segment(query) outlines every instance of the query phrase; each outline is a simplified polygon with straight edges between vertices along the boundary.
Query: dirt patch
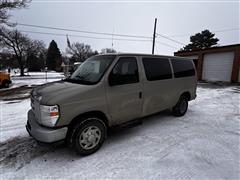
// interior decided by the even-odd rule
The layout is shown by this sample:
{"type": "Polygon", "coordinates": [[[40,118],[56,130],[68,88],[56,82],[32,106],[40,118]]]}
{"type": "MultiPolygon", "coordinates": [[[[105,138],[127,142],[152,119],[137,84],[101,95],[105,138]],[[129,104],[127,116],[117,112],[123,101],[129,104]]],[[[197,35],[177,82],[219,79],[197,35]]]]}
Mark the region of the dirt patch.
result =
{"type": "Polygon", "coordinates": [[[25,99],[30,97],[30,93],[33,87],[25,86],[20,86],[22,87],[12,88],[14,89],[9,89],[2,91],[0,91],[0,100],[6,101],[11,100],[20,100],[25,99]]]}
{"type": "Polygon", "coordinates": [[[60,143],[52,145],[42,145],[38,143],[33,139],[29,137],[16,137],[0,144],[0,164],[2,164],[4,168],[9,168],[13,167],[17,169],[18,170],[22,168],[25,165],[29,163],[35,158],[44,155],[44,154],[49,152],[53,152],[58,148],[63,148],[65,144],[61,143],[60,143]]]}

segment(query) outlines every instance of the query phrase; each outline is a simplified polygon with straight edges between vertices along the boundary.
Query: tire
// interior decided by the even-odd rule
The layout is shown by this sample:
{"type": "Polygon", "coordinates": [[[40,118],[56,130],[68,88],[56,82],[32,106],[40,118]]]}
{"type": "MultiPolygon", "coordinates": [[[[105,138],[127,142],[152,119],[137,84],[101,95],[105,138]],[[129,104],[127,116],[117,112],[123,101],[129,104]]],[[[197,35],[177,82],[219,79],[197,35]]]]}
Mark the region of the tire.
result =
{"type": "Polygon", "coordinates": [[[181,96],[178,101],[176,105],[172,108],[173,115],[177,116],[178,117],[185,115],[186,112],[188,108],[188,98],[185,96],[181,96]]]}
{"type": "Polygon", "coordinates": [[[73,130],[72,145],[76,152],[80,155],[85,156],[95,153],[102,145],[106,137],[106,127],[104,123],[101,119],[94,117],[90,117],[92,118],[86,118],[78,124],[76,126],[73,130]]]}
{"type": "Polygon", "coordinates": [[[3,80],[2,86],[5,88],[9,88],[10,84],[9,82],[5,80],[4,82],[3,80]]]}

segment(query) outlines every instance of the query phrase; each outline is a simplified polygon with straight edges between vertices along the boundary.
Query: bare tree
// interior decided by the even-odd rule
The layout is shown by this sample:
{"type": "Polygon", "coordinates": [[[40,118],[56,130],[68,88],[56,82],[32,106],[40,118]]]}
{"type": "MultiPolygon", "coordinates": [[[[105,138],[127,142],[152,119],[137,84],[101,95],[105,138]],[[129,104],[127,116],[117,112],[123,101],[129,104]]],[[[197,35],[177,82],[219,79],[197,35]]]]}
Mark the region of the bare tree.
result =
{"type": "Polygon", "coordinates": [[[8,12],[10,10],[22,8],[27,6],[27,4],[31,1],[29,0],[0,0],[0,24],[14,25],[8,22],[10,16],[8,12]]]}
{"type": "Polygon", "coordinates": [[[0,32],[0,47],[2,47],[2,50],[5,50],[9,52],[10,53],[14,54],[18,62],[20,70],[20,75],[23,76],[24,76],[24,71],[26,60],[27,53],[29,49],[31,44],[31,40],[28,37],[17,30],[9,30],[3,27],[1,27],[0,32]]]}
{"type": "Polygon", "coordinates": [[[41,69],[45,66],[46,66],[46,61],[45,63],[47,51],[46,46],[43,41],[35,40],[31,40],[27,46],[26,57],[26,66],[28,69],[29,71],[29,67],[31,70],[31,67],[35,66],[35,70],[36,69],[40,70],[41,69]],[[34,62],[37,61],[39,62],[34,62]]]}
{"type": "Polygon", "coordinates": [[[44,55],[46,59],[46,50],[47,52],[46,46],[43,41],[37,40],[31,40],[27,46],[27,56],[33,55],[37,57],[41,57],[39,56],[44,55]]]}
{"type": "Polygon", "coordinates": [[[86,60],[88,58],[92,56],[93,55],[97,55],[98,53],[99,52],[95,51],[92,50],[90,45],[87,45],[83,43],[76,42],[71,44],[69,39],[67,35],[67,44],[66,53],[72,56],[70,59],[70,60],[74,62],[75,61],[81,62],[86,60]]]}
{"type": "Polygon", "coordinates": [[[69,44],[66,50],[67,53],[71,55],[72,55],[73,58],[77,61],[83,61],[95,53],[93,51],[90,46],[91,45],[85,45],[84,43],[80,43],[76,42],[77,43],[69,44]]]}

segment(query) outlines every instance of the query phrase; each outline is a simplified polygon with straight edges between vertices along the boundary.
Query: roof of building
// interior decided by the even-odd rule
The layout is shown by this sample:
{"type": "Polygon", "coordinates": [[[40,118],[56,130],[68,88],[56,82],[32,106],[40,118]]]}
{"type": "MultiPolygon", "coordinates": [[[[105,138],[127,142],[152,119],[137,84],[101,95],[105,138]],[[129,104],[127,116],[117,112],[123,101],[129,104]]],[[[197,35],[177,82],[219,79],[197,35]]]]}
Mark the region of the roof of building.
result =
{"type": "Polygon", "coordinates": [[[233,45],[217,46],[212,47],[208,48],[195,50],[187,51],[182,51],[174,52],[174,55],[188,55],[197,54],[199,52],[207,52],[216,51],[220,51],[218,52],[223,51],[234,50],[236,48],[240,48],[240,44],[233,44],[233,45]]]}

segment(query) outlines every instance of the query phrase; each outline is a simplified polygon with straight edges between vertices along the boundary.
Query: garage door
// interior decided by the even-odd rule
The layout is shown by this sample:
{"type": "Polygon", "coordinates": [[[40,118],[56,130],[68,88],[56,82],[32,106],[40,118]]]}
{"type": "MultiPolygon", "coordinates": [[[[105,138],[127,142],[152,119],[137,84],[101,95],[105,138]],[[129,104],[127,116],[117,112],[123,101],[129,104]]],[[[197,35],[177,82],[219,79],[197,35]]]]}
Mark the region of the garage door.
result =
{"type": "Polygon", "coordinates": [[[203,68],[202,80],[213,81],[221,81],[230,82],[231,80],[232,69],[234,57],[234,52],[226,52],[224,53],[218,53],[208,54],[204,55],[203,68]]]}

